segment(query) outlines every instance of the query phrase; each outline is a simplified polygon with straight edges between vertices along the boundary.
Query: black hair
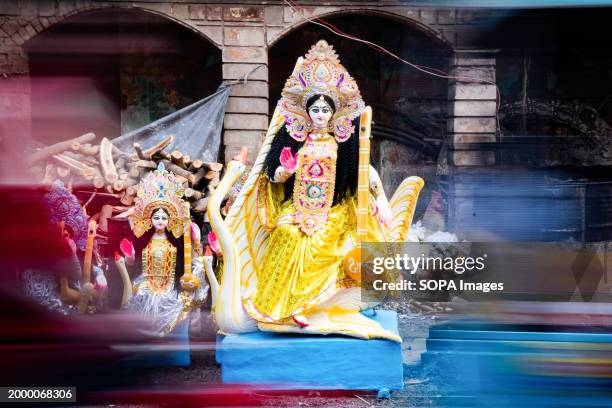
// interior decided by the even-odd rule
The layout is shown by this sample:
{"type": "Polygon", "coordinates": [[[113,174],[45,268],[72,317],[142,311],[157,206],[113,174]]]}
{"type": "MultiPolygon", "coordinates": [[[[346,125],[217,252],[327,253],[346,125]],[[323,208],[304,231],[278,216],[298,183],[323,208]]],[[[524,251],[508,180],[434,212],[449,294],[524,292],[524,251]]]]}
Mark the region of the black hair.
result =
{"type": "MultiPolygon", "coordinates": [[[[180,280],[184,272],[184,243],[182,234],[179,238],[175,238],[173,234],[166,229],[165,230],[166,237],[169,241],[177,250],[176,252],[175,277],[174,287],[178,292],[181,291],[180,280]]],[[[136,238],[134,245],[135,251],[135,263],[138,268],[138,272],[142,270],[142,252],[146,246],[147,246],[155,232],[154,228],[152,228],[144,233],[140,238],[136,238]]],[[[152,214],[161,209],[165,214],[169,216],[168,211],[162,207],[153,209],[152,214]]]]}
{"type": "MultiPolygon", "coordinates": [[[[345,141],[338,144],[336,167],[336,176],[334,194],[333,205],[337,204],[347,197],[355,195],[357,188],[358,166],[358,135],[357,131],[359,123],[359,118],[356,118],[352,124],[355,130],[351,136],[345,141]]],[[[274,176],[274,172],[280,165],[280,153],[284,147],[290,147],[292,154],[295,154],[305,143],[296,141],[288,132],[284,124],[275,137],[272,143],[264,164],[264,168],[266,173],[271,180],[274,176]]],[[[332,99],[326,95],[316,94],[309,98],[306,104],[306,111],[322,96],[335,113],[335,105],[332,99]]],[[[285,200],[290,199],[292,195],[295,179],[295,175],[292,175],[284,184],[285,200]]]]}

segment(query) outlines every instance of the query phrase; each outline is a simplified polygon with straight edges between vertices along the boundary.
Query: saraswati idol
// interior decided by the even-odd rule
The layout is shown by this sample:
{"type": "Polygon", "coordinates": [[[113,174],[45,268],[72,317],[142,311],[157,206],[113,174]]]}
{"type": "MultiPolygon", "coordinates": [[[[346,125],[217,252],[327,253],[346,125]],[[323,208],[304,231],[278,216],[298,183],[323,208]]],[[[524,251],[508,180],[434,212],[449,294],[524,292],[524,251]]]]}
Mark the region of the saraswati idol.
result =
{"type": "Polygon", "coordinates": [[[209,265],[206,270],[213,290],[215,318],[223,334],[243,333],[255,330],[317,334],[341,334],[365,339],[380,338],[401,342],[400,338],[360,312],[374,304],[360,300],[360,277],[346,272],[343,266],[346,255],[361,242],[400,241],[406,237],[422,182],[417,176],[404,180],[389,203],[386,197],[378,174],[369,162],[369,139],[371,109],[365,106],[355,81],[341,64],[333,48],[322,39],[297,63],[282,92],[261,150],[243,186],[224,220],[220,215],[219,206],[226,193],[245,170],[245,164],[238,158],[229,163],[226,174],[209,202],[208,213],[223,256],[219,282],[209,265]]]}
{"type": "Polygon", "coordinates": [[[132,296],[127,301],[125,309],[149,316],[161,336],[173,330],[188,317],[191,311],[201,306],[206,297],[208,286],[202,276],[202,262],[197,249],[192,246],[192,235],[195,235],[194,242],[199,243],[199,230],[190,221],[188,202],[182,200],[183,188],[179,181],[160,164],[158,169],[148,174],[138,187],[134,213],[130,217],[132,230],[136,238],[135,246],[124,251],[129,264],[139,264],[140,273],[133,282],[132,296]]]}

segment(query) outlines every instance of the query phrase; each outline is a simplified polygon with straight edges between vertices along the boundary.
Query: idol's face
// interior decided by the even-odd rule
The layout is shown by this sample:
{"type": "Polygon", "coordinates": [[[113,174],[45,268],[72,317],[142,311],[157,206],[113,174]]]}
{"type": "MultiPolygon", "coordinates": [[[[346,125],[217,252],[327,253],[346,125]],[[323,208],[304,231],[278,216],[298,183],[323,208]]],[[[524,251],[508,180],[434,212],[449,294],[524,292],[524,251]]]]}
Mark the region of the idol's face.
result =
{"type": "Polygon", "coordinates": [[[165,211],[161,210],[163,209],[159,209],[155,211],[154,212],[152,216],[152,224],[156,232],[163,232],[167,226],[168,224],[168,216],[165,211]]]}
{"type": "Polygon", "coordinates": [[[333,112],[331,108],[324,99],[321,98],[315,102],[311,105],[308,111],[310,117],[314,128],[322,129],[326,128],[333,114],[333,112]]]}

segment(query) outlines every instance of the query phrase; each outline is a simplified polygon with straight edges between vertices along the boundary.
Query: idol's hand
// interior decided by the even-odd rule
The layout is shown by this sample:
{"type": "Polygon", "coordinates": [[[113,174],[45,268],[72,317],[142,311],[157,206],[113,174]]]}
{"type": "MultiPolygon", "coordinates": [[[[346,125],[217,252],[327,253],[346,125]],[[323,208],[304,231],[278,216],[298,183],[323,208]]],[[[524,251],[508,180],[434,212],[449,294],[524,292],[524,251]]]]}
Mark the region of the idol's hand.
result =
{"type": "Polygon", "coordinates": [[[388,200],[384,194],[379,194],[376,200],[376,214],[377,218],[380,222],[384,224],[388,224],[391,219],[392,215],[392,211],[389,204],[388,200]]]}
{"type": "Polygon", "coordinates": [[[295,156],[294,156],[291,151],[290,147],[283,147],[280,156],[280,162],[285,172],[291,175],[296,171],[297,167],[297,152],[295,156]]]}
{"type": "Polygon", "coordinates": [[[97,294],[102,294],[107,288],[108,284],[105,276],[103,270],[99,267],[95,265],[92,268],[94,272],[95,276],[94,281],[94,287],[96,290],[97,294]]]}
{"type": "Polygon", "coordinates": [[[189,275],[185,275],[180,278],[180,282],[182,290],[192,291],[200,287],[200,282],[198,278],[190,274],[189,275]]]}

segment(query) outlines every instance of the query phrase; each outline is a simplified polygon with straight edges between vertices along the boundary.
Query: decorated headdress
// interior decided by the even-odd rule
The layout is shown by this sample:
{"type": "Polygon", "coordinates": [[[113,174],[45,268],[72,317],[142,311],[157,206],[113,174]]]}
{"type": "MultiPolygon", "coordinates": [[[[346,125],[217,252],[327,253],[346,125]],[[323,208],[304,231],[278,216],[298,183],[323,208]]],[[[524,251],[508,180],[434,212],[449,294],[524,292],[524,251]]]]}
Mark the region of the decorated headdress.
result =
{"type": "Polygon", "coordinates": [[[50,218],[52,222],[58,224],[62,222],[72,230],[72,237],[77,247],[81,250],[85,250],[86,246],[88,226],[87,221],[87,217],[84,209],[80,204],[76,197],[66,188],[62,182],[58,180],[51,185],[50,191],[43,196],[43,201],[49,211],[50,218]]]}
{"type": "Polygon", "coordinates": [[[167,211],[169,218],[167,228],[176,238],[180,237],[184,231],[184,222],[189,218],[189,213],[182,198],[184,191],[181,183],[174,176],[166,170],[162,162],[155,171],[148,173],[141,181],[138,186],[134,212],[130,217],[133,231],[136,237],[140,237],[152,227],[152,214],[156,209],[161,208],[167,211]]]}
{"type": "Polygon", "coordinates": [[[306,108],[307,100],[317,94],[326,95],[333,100],[336,110],[330,121],[333,132],[338,142],[342,142],[348,139],[354,131],[352,120],[361,114],[365,106],[355,81],[341,64],[335,50],[325,40],[319,40],[307,53],[302,64],[287,80],[278,103],[281,112],[285,118],[285,123],[288,133],[297,141],[305,140],[311,128],[311,121],[306,108]]]}

